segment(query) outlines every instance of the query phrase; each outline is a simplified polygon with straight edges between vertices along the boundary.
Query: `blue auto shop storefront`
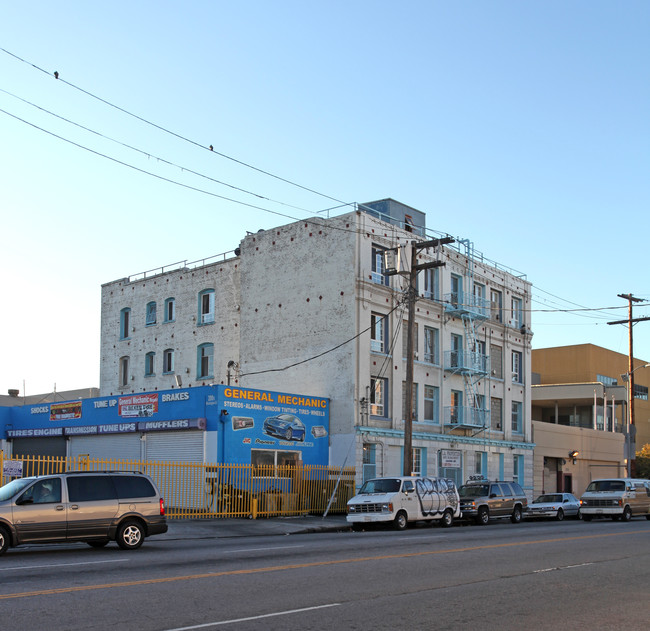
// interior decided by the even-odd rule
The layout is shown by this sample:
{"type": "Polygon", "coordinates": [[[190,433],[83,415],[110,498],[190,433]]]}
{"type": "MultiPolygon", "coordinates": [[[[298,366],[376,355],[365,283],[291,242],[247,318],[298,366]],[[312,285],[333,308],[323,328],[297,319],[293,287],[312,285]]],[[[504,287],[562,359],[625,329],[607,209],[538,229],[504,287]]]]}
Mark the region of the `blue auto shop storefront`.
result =
{"type": "Polygon", "coordinates": [[[12,455],[46,455],[76,457],[84,455],[104,459],[251,464],[289,464],[297,462],[327,466],[329,450],[329,400],[325,398],[228,386],[204,386],[195,388],[130,394],[73,401],[3,408],[0,412],[3,434],[12,455]]]}

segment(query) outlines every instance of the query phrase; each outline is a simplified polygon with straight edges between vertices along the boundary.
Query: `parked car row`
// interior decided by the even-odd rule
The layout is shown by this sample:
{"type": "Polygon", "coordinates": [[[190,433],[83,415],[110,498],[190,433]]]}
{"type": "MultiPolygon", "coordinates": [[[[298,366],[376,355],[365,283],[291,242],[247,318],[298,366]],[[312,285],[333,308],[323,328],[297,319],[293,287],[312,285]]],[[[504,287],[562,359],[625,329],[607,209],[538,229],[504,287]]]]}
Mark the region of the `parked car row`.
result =
{"type": "Polygon", "coordinates": [[[423,521],[438,522],[447,527],[459,519],[485,525],[494,519],[509,519],[513,523],[518,523],[524,518],[546,518],[561,521],[568,517],[589,521],[596,516],[606,516],[627,521],[634,515],[641,515],[650,520],[650,481],[627,479],[594,480],[587,488],[581,500],[571,493],[549,493],[538,496],[530,505],[521,486],[515,481],[490,481],[480,476],[473,476],[458,489],[451,479],[412,477],[377,478],[366,481],[348,504],[347,520],[355,530],[366,524],[391,523],[398,531],[406,528],[409,522],[423,521]]]}

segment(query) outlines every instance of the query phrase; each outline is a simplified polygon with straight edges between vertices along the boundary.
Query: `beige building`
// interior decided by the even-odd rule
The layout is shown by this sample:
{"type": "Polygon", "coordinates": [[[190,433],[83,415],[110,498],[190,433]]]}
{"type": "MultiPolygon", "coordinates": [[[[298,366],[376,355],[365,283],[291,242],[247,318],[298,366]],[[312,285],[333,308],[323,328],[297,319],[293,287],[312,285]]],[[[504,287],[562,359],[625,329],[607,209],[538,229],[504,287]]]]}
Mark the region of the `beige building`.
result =
{"type": "Polygon", "coordinates": [[[534,464],[534,492],[565,490],[580,494],[592,478],[626,474],[629,454],[650,442],[650,406],[648,400],[648,386],[650,382],[650,370],[643,370],[646,362],[634,360],[634,377],[635,431],[628,432],[628,356],[590,344],[532,350],[533,376],[536,383],[532,388],[532,411],[533,439],[536,445],[534,464]],[[575,458],[569,456],[575,451],[579,452],[575,458]]]}

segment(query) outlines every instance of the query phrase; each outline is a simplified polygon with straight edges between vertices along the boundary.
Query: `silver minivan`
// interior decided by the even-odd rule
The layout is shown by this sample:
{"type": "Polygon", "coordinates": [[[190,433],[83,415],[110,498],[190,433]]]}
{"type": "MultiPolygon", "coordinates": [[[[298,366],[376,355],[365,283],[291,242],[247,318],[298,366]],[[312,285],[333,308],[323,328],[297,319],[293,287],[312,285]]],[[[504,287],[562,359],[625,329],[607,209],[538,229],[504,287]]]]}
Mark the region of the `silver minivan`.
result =
{"type": "Polygon", "coordinates": [[[167,529],[164,501],[151,478],[139,472],[69,472],[59,474],[20,478],[0,487],[0,555],[10,547],[31,543],[85,542],[94,547],[103,547],[114,539],[121,548],[126,550],[139,548],[147,536],[165,533],[167,529]]]}

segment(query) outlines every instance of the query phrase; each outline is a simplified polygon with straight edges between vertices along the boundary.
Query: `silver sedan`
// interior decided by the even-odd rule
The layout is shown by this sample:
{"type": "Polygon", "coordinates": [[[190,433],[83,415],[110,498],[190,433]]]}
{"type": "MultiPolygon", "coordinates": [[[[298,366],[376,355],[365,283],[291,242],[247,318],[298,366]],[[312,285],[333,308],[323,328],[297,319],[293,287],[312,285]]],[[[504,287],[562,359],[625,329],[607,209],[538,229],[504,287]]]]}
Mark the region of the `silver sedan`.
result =
{"type": "Polygon", "coordinates": [[[580,518],[580,504],[578,499],[572,493],[553,493],[541,495],[530,504],[529,504],[526,516],[530,518],[553,518],[560,521],[569,516],[580,518]]]}

